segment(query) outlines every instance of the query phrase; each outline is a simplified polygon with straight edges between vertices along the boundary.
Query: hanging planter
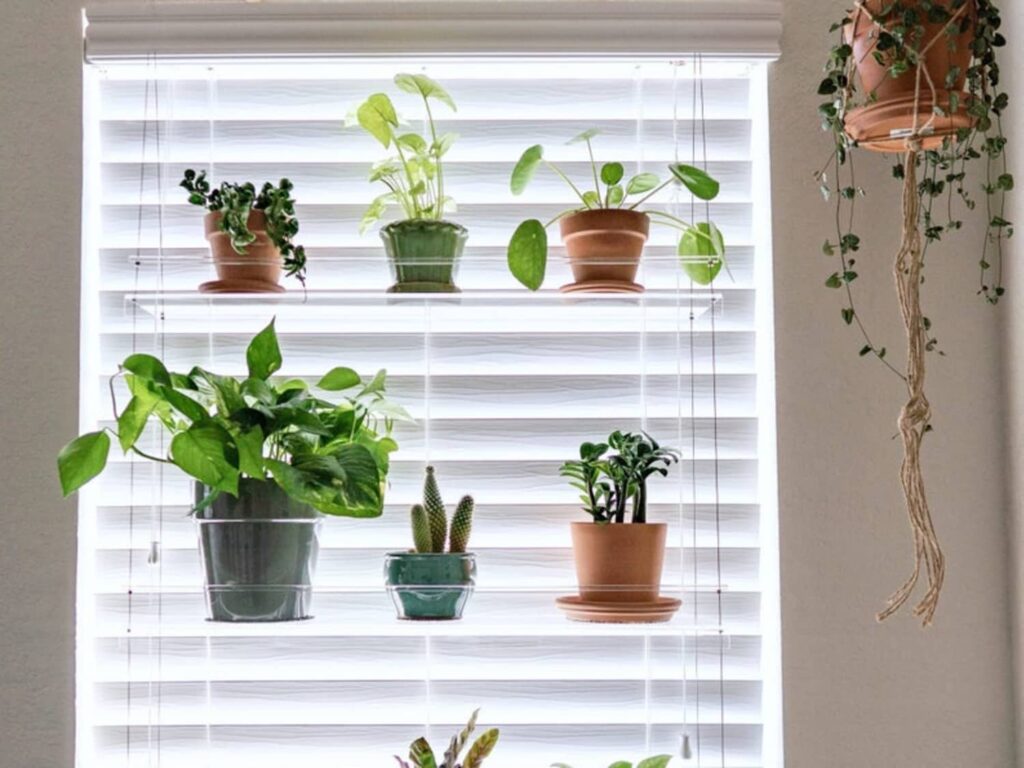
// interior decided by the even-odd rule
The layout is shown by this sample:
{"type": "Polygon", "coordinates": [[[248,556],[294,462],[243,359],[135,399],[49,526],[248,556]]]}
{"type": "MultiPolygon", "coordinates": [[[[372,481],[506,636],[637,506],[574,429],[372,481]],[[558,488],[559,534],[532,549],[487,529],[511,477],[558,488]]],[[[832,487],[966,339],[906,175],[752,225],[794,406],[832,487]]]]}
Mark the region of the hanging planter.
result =
{"type": "Polygon", "coordinates": [[[446,194],[443,159],[457,138],[455,133],[438,134],[430,102],[442,103],[455,112],[456,107],[452,98],[438,83],[425,75],[400,73],[393,79],[399,89],[422,98],[429,130],[427,136],[404,130],[394,105],[385,93],[370,95],[356,112],[357,123],[387,149],[394,149],[396,155],[374,163],[369,181],[382,183],[388,191],[374,199],[361,221],[360,233],[365,232],[382,217],[390,205],[397,204],[407,217],[383,227],[380,231],[393,281],[389,293],[457,293],[458,268],[468,235],[467,229],[457,223],[445,220],[445,215],[456,207],[454,200],[446,194]]]}
{"type": "Polygon", "coordinates": [[[467,551],[474,513],[474,499],[467,495],[461,499],[449,524],[447,513],[440,494],[433,467],[427,466],[425,475],[423,503],[412,506],[411,519],[414,547],[412,551],[388,553],[385,560],[385,580],[399,619],[422,620],[459,620],[474,588],[477,570],[475,554],[467,551]]]}
{"type": "Polygon", "coordinates": [[[557,598],[557,604],[571,619],[579,621],[619,623],[645,623],[667,621],[680,608],[680,599],[659,596],[667,533],[667,524],[647,522],[647,480],[653,475],[665,476],[679,455],[674,449],[662,447],[648,436],[615,431],[605,443],[583,443],[580,448],[580,459],[564,463],[560,471],[580,493],[586,510],[593,522],[571,524],[572,541],[580,595],[557,598]]]}
{"type": "Polygon", "coordinates": [[[899,476],[913,533],[915,564],[909,578],[892,596],[878,617],[881,621],[895,613],[911,596],[922,574],[927,580],[927,590],[913,611],[927,627],[933,620],[945,575],[945,560],[931,516],[921,466],[921,448],[924,437],[932,428],[932,412],[925,392],[926,354],[940,351],[932,320],[923,310],[921,293],[927,247],[962,226],[955,202],[986,219],[985,239],[978,253],[979,275],[977,293],[994,305],[1002,295],[1002,249],[1004,240],[1012,235],[1012,224],[1004,218],[1004,195],[1013,188],[1013,177],[1007,172],[1001,120],[1009,96],[1000,91],[996,49],[1004,45],[999,10],[988,0],[866,0],[831,28],[841,37],[831,52],[819,93],[830,98],[820,108],[824,126],[835,138],[835,152],[818,176],[824,196],[837,204],[837,236],[823,245],[824,254],[838,258],[838,268],[826,279],[826,286],[843,292],[842,320],[862,334],[861,355],[875,357],[903,382],[908,396],[897,421],[904,454],[899,476]],[[855,306],[853,289],[860,239],[854,229],[854,204],[865,192],[854,182],[853,163],[857,149],[898,153],[892,175],[902,183],[901,238],[893,266],[898,302],[907,339],[907,358],[902,366],[889,361],[886,347],[877,343],[855,306]],[[971,181],[970,169],[980,159],[984,178],[980,183],[971,181]]]}
{"type": "Polygon", "coordinates": [[[285,290],[279,283],[282,272],[295,277],[304,285],[306,258],[303,246],[294,244],[293,239],[300,227],[294,213],[294,201],[291,196],[293,185],[288,179],[282,179],[277,186],[267,181],[258,194],[251,183],[238,184],[223,182],[219,188],[211,189],[205,173],[187,169],[180,185],[189,192],[189,202],[209,211],[204,219],[204,227],[218,279],[201,284],[198,289],[204,293],[257,293],[280,292],[285,290]]]}
{"type": "Polygon", "coordinates": [[[684,270],[695,283],[709,286],[725,264],[725,247],[723,235],[713,221],[688,223],[652,205],[641,211],[641,206],[663,190],[679,183],[700,200],[711,201],[719,194],[719,183],[700,168],[680,163],[669,165],[670,177],[662,182],[656,174],[643,172],[626,179],[624,166],[617,162],[604,163],[599,168],[594,158],[592,141],[600,132],[592,127],[567,142],[586,145],[592,171],[593,187],[583,191],[587,184],[577,186],[558,166],[546,159],[542,145],[534,145],[525,150],[512,173],[510,183],[511,192],[517,196],[524,191],[542,164],[562,179],[579,199],[580,205],[561,212],[546,223],[531,218],[518,226],[508,245],[507,260],[511,274],[528,289],[536,292],[544,282],[548,254],[547,228],[558,221],[575,281],[561,287],[562,292],[596,292],[629,293],[644,292],[644,287],[635,280],[652,221],[679,231],[678,254],[684,270]]]}
{"type": "Polygon", "coordinates": [[[126,357],[111,382],[123,377],[132,397],[122,410],[114,401],[115,427],[85,434],[68,443],[57,459],[63,494],[74,492],[104,471],[114,436],[123,451],[148,460],[175,466],[197,482],[194,508],[206,581],[208,617],[215,621],[281,621],[309,617],[320,515],[368,518],[381,516],[390,455],[398,446],[390,436],[393,419],[408,419],[403,409],[384,400],[385,374],[382,370],[366,385],[351,368],[335,367],[317,382],[318,390],[347,393],[337,405],[315,395],[302,380],[273,378],[283,362],[273,321],[252,339],[246,351],[247,377],[240,379],[215,374],[197,366],[186,373],[170,372],[160,360],[144,353],[126,357]],[[151,455],[139,443],[151,419],[170,435],[167,455],[151,455]]]}

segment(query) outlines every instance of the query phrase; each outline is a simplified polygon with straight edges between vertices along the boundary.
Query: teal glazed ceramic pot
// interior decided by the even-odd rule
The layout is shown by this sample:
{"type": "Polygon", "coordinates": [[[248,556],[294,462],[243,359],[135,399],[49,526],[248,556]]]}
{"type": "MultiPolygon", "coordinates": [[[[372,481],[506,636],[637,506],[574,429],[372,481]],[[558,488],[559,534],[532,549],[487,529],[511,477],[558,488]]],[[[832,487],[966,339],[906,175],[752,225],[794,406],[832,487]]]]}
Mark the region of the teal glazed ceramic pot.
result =
{"type": "MultiPolygon", "coordinates": [[[[205,594],[208,619],[220,622],[267,622],[292,621],[311,618],[312,584],[319,549],[318,536],[322,518],[313,508],[291,499],[275,482],[244,478],[240,480],[238,498],[222,492],[209,507],[196,514],[201,557],[205,573],[205,594]]],[[[208,493],[204,486],[196,484],[196,504],[208,493]]]]}
{"type": "Polygon", "coordinates": [[[384,569],[386,583],[399,619],[420,620],[452,620],[461,618],[463,610],[473,591],[476,578],[476,558],[474,553],[431,553],[397,552],[386,555],[384,569]]]}
{"type": "Polygon", "coordinates": [[[460,290],[455,283],[459,262],[469,233],[465,228],[455,222],[417,219],[410,219],[387,224],[380,231],[394,282],[388,293],[456,293],[460,290]]]}

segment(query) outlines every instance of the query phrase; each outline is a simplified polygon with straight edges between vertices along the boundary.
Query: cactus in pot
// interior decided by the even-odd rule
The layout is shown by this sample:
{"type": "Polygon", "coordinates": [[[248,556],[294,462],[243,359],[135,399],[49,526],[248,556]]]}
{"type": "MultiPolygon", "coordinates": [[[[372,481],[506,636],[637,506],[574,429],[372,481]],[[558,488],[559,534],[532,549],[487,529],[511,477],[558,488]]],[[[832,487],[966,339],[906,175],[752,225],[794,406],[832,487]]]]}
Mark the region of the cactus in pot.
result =
{"type": "Polygon", "coordinates": [[[411,551],[388,553],[385,562],[386,583],[400,619],[461,619],[462,612],[473,590],[476,573],[476,554],[467,551],[474,511],[474,499],[468,495],[462,497],[450,521],[439,488],[434,467],[428,466],[425,471],[423,502],[413,505],[409,513],[414,547],[411,551]]]}

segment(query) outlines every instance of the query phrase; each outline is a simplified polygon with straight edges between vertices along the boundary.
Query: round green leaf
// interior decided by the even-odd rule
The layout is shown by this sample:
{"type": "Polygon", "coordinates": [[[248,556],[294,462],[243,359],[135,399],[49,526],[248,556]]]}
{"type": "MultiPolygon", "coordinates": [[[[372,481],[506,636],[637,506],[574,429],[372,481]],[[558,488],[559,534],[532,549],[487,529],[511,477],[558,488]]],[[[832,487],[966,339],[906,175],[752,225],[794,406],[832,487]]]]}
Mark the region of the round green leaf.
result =
{"type": "Polygon", "coordinates": [[[703,170],[686,164],[674,164],[669,167],[673,175],[679,181],[695,196],[708,202],[718,196],[720,184],[703,170]]]}
{"type": "Polygon", "coordinates": [[[359,374],[351,368],[343,367],[336,367],[323,376],[317,384],[319,388],[329,391],[341,391],[358,385],[362,382],[359,374]]]}
{"type": "Polygon", "coordinates": [[[711,284],[723,268],[725,251],[724,240],[720,231],[712,222],[701,222],[687,229],[680,240],[678,251],[684,271],[696,283],[703,286],[711,284]]]}
{"type": "Polygon", "coordinates": [[[110,449],[110,439],[104,430],[85,434],[72,441],[63,448],[58,457],[58,471],[63,493],[65,497],[77,490],[99,474],[105,467],[110,449]]]}
{"type": "Polygon", "coordinates": [[[616,207],[620,205],[625,197],[625,193],[621,185],[616,184],[608,188],[607,195],[607,201],[608,207],[616,207]]]}
{"type": "Polygon", "coordinates": [[[533,145],[525,150],[512,172],[510,183],[510,187],[513,194],[518,195],[523,192],[535,173],[536,169],[543,159],[543,147],[539,145],[533,145]]]}
{"type": "Polygon", "coordinates": [[[622,179],[624,175],[624,168],[622,164],[617,162],[613,162],[604,164],[601,169],[600,176],[602,181],[609,186],[618,184],[622,179]]]}
{"type": "Polygon", "coordinates": [[[574,144],[589,141],[601,133],[600,129],[592,127],[575,136],[567,141],[566,144],[574,144]]]}
{"type": "Polygon", "coordinates": [[[546,270],[547,250],[547,232],[539,220],[531,219],[521,223],[510,240],[507,256],[510,271],[515,278],[532,292],[539,289],[543,282],[546,270]]]}
{"type": "Polygon", "coordinates": [[[627,182],[626,191],[627,195],[641,194],[649,191],[655,188],[659,182],[658,176],[652,173],[641,173],[634,176],[627,182]]]}

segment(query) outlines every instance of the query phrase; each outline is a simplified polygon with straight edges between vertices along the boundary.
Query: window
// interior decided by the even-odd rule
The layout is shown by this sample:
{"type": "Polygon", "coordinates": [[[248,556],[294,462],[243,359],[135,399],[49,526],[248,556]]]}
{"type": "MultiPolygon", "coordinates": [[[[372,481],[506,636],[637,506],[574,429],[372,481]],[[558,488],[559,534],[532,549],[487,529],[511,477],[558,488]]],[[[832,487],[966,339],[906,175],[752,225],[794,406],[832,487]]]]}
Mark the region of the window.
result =
{"type": "MultiPolygon", "coordinates": [[[[679,755],[684,734],[692,757],[673,766],[781,767],[768,211],[764,63],[756,57],[651,57],[424,55],[414,60],[382,57],[248,58],[231,46],[244,32],[225,36],[224,55],[127,55],[114,16],[99,15],[91,27],[86,100],[87,165],[82,404],[85,425],[111,424],[107,378],[132,350],[155,353],[177,370],[195,365],[241,374],[246,340],[275,316],[288,375],[313,378],[334,365],[389,372],[389,392],[417,421],[401,427],[384,517],[372,521],[327,520],[323,530],[312,621],[277,624],[219,624],[205,621],[189,484],[183,475],[112,454],[112,468],[80,497],[79,766],[274,767],[290,759],[311,767],[382,768],[421,734],[440,744],[475,708],[503,733],[489,767],[521,768],[563,761],[584,768],[665,752],[679,755]],[[568,298],[556,289],[570,277],[556,233],[544,290],[529,294],[507,273],[504,245],[522,217],[548,218],[573,202],[557,177],[541,174],[523,198],[508,193],[508,174],[523,148],[538,142],[575,177],[589,173],[581,148],[564,141],[591,125],[603,131],[595,145],[600,158],[664,174],[668,162],[705,159],[724,190],[711,209],[728,242],[729,271],[708,288],[693,287],[680,269],[671,230],[653,232],[642,261],[643,295],[568,298]],[[381,148],[344,119],[356,104],[404,70],[424,71],[448,86],[460,109],[438,119],[461,136],[450,156],[449,184],[470,235],[455,297],[388,296],[386,263],[375,231],[359,236],[358,221],[374,192],[365,175],[381,148]],[[651,517],[671,524],[663,593],[683,598],[683,608],[666,624],[623,625],[568,622],[554,598],[576,591],[567,523],[584,518],[557,468],[583,440],[603,437],[616,428],[645,429],[684,454],[678,469],[653,487],[651,517]],[[293,179],[309,262],[309,290],[271,296],[209,296],[195,290],[211,273],[199,209],[188,206],[178,183],[186,167],[205,169],[215,181],[293,179]],[[436,465],[450,505],[463,492],[477,498],[478,588],[461,623],[397,622],[382,580],[383,554],[409,545],[408,518],[427,462],[436,465]]],[[[676,191],[657,202],[684,215],[692,201],[676,191]]],[[[165,10],[169,37],[181,10],[165,10]]],[[[150,51],[170,43],[154,35],[150,51]]]]}

